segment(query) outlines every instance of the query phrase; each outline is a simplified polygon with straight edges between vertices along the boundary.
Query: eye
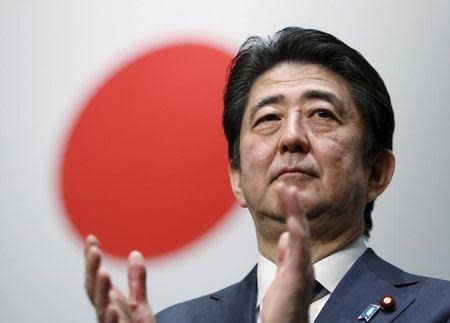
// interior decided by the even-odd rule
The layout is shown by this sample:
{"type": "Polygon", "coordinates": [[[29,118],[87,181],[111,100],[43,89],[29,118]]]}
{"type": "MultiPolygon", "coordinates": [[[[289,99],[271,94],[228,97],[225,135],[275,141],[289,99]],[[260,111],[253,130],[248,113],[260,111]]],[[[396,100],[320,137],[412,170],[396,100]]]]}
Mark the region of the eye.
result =
{"type": "Polygon", "coordinates": [[[255,125],[255,126],[261,123],[267,122],[278,121],[279,119],[279,117],[275,114],[267,114],[263,116],[256,120],[255,125]]]}
{"type": "Polygon", "coordinates": [[[322,109],[317,109],[319,110],[315,110],[313,114],[314,115],[321,119],[335,119],[333,113],[328,110],[322,109]]]}

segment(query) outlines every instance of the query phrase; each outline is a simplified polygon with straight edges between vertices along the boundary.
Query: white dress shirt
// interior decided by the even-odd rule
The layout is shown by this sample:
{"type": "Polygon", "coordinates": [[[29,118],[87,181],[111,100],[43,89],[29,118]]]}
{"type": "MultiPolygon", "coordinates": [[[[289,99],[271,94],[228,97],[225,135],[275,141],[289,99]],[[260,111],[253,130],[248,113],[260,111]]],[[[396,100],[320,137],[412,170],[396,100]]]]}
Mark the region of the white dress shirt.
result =
{"type": "MultiPolygon", "coordinates": [[[[320,260],[313,265],[315,278],[325,289],[314,298],[309,308],[309,318],[312,323],[317,317],[332,293],[346,273],[367,248],[364,240],[361,236],[343,249],[320,260]]],[[[263,306],[263,298],[269,286],[276,276],[277,268],[275,264],[260,254],[258,263],[257,274],[257,281],[258,289],[256,307],[256,319],[257,323],[261,323],[261,319],[260,310],[263,306]]]]}

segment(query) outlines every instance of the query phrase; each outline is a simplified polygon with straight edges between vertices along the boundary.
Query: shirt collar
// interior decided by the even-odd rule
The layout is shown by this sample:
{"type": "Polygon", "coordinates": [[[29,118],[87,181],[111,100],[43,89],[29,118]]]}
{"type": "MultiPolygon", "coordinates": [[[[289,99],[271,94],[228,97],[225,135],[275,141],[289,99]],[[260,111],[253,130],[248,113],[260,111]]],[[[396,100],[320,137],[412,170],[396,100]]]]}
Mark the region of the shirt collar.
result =
{"type": "Polygon", "coordinates": [[[320,260],[313,265],[315,277],[315,279],[331,293],[333,292],[346,273],[353,265],[360,256],[364,253],[367,248],[364,238],[360,237],[344,248],[320,260]]]}
{"type": "MultiPolygon", "coordinates": [[[[316,280],[326,288],[331,294],[345,274],[365,251],[367,246],[363,238],[360,237],[344,248],[320,260],[313,265],[316,280]]],[[[260,305],[268,288],[276,276],[277,268],[275,264],[260,254],[257,269],[257,279],[258,289],[256,307],[258,308],[260,305]]]]}
{"type": "Polygon", "coordinates": [[[277,270],[277,266],[271,261],[260,254],[258,263],[257,272],[257,282],[258,286],[257,291],[257,298],[256,307],[258,308],[260,305],[268,288],[274,279],[276,275],[277,270]]]}

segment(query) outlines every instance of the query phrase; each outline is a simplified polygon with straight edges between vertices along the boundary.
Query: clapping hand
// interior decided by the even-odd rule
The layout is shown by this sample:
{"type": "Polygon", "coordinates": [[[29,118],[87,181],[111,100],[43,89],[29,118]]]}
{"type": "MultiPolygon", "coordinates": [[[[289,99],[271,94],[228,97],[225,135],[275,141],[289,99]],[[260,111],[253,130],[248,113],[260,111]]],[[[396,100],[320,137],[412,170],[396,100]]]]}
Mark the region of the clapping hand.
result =
{"type": "Polygon", "coordinates": [[[269,287],[263,300],[262,311],[262,321],[265,323],[308,323],[308,311],[312,298],[312,289],[314,276],[311,261],[311,257],[309,241],[310,236],[306,217],[300,203],[297,188],[281,185],[277,187],[277,193],[282,213],[287,216],[287,231],[283,233],[280,237],[278,245],[278,268],[276,276],[273,282],[269,287]]]}
{"type": "Polygon", "coordinates": [[[98,240],[92,234],[86,238],[85,257],[85,288],[89,298],[95,308],[99,323],[157,323],[147,300],[146,285],[146,271],[143,257],[139,252],[135,251],[131,252],[128,259],[128,275],[129,295],[127,299],[112,283],[109,275],[105,269],[101,267],[102,255],[98,240]]]}
{"type": "MultiPolygon", "coordinates": [[[[303,210],[299,202],[297,188],[280,185],[277,189],[281,210],[287,217],[287,231],[280,236],[278,247],[278,271],[275,279],[267,291],[263,301],[262,312],[262,319],[264,323],[307,323],[309,306],[312,298],[312,285],[314,276],[311,261],[308,224],[303,210]]],[[[147,300],[146,285],[146,271],[143,257],[137,250],[130,253],[128,261],[128,274],[129,296],[125,297],[112,283],[109,274],[101,265],[102,255],[98,240],[92,234],[86,238],[85,259],[86,264],[85,283],[85,289],[96,311],[99,323],[157,323],[147,300]]]]}

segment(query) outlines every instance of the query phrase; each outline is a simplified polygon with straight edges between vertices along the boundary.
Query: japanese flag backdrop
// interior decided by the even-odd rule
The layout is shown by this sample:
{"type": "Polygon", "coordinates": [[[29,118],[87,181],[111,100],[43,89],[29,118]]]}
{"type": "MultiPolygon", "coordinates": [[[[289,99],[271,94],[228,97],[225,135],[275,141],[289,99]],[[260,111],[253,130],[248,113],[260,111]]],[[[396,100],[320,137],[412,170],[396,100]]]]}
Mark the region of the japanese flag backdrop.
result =
{"type": "Polygon", "coordinates": [[[313,1],[251,1],[201,1],[160,2],[150,1],[2,1],[0,5],[1,72],[0,77],[0,211],[1,217],[0,322],[95,322],[95,317],[83,290],[83,238],[89,231],[98,235],[106,252],[105,263],[117,285],[126,290],[126,253],[139,248],[146,256],[149,274],[148,285],[151,304],[156,312],[169,305],[218,289],[241,279],[257,260],[256,241],[253,226],[247,211],[237,207],[228,184],[225,140],[220,127],[221,99],[226,69],[239,44],[250,35],[268,35],[289,24],[318,28],[330,32],[362,52],[381,74],[391,93],[397,121],[395,140],[397,171],[390,188],[377,203],[374,215],[375,228],[369,244],[387,259],[410,271],[450,279],[448,196],[450,181],[448,144],[450,63],[449,20],[450,3],[443,1],[313,1]]]}

